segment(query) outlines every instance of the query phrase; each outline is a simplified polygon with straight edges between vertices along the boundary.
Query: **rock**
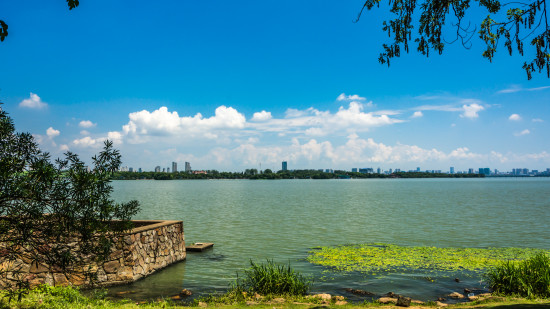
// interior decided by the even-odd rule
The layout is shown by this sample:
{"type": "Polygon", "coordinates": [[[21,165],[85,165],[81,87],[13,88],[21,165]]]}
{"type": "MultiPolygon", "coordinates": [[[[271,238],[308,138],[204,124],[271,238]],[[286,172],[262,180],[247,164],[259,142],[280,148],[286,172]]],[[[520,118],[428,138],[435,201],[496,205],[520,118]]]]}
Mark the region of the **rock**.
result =
{"type": "Polygon", "coordinates": [[[459,278],[455,278],[454,281],[458,283],[459,281],[460,283],[460,279],[459,278]]]}
{"type": "Polygon", "coordinates": [[[471,290],[467,288],[464,288],[464,294],[468,294],[471,293],[471,290]]]}
{"type": "Polygon", "coordinates": [[[187,289],[183,289],[179,294],[180,296],[185,297],[191,296],[193,294],[192,291],[191,291],[187,289]]]}
{"type": "Polygon", "coordinates": [[[331,298],[337,301],[343,301],[345,300],[344,296],[334,296],[331,298]]]}
{"type": "Polygon", "coordinates": [[[398,295],[392,292],[387,292],[385,296],[392,298],[394,298],[398,296],[398,295]]]}
{"type": "Polygon", "coordinates": [[[449,297],[458,299],[462,299],[466,297],[464,295],[457,292],[452,292],[452,293],[447,296],[449,297]]]}
{"type": "Polygon", "coordinates": [[[207,303],[203,302],[199,302],[198,305],[198,307],[207,307],[208,306],[207,303]]]}
{"type": "Polygon", "coordinates": [[[396,303],[397,306],[408,307],[410,306],[411,302],[411,298],[407,297],[399,296],[396,303]]]}
{"type": "Polygon", "coordinates": [[[411,300],[411,303],[418,304],[416,305],[420,305],[424,304],[424,302],[419,300],[411,300]]]}
{"type": "Polygon", "coordinates": [[[473,301],[479,299],[479,297],[477,296],[468,296],[468,300],[471,301],[473,301]]]}
{"type": "Polygon", "coordinates": [[[382,297],[378,299],[378,302],[385,304],[392,303],[397,303],[398,298],[386,297],[382,297]]]}
{"type": "Polygon", "coordinates": [[[346,288],[345,291],[356,295],[366,295],[371,296],[376,294],[370,292],[358,289],[346,288]]]}
{"type": "Polygon", "coordinates": [[[257,293],[255,293],[254,298],[257,299],[263,299],[264,297],[257,293]]]}
{"type": "Polygon", "coordinates": [[[334,304],[334,305],[339,306],[347,305],[349,303],[346,301],[336,301],[334,304]]]}
{"type": "Polygon", "coordinates": [[[276,298],[272,300],[274,303],[284,303],[286,300],[283,298],[276,298]]]}
{"type": "Polygon", "coordinates": [[[333,298],[332,297],[330,294],[322,293],[324,294],[319,294],[313,295],[313,298],[321,299],[324,300],[329,301],[333,298]]]}
{"type": "Polygon", "coordinates": [[[446,299],[442,297],[440,297],[436,300],[439,301],[446,301],[446,299]]]}
{"type": "Polygon", "coordinates": [[[443,307],[448,306],[448,304],[442,303],[438,301],[436,301],[436,305],[439,307],[443,307]]]}
{"type": "Polygon", "coordinates": [[[106,273],[110,274],[115,273],[117,272],[119,267],[120,267],[120,264],[118,260],[113,260],[115,261],[112,261],[104,263],[103,267],[106,273]]]}

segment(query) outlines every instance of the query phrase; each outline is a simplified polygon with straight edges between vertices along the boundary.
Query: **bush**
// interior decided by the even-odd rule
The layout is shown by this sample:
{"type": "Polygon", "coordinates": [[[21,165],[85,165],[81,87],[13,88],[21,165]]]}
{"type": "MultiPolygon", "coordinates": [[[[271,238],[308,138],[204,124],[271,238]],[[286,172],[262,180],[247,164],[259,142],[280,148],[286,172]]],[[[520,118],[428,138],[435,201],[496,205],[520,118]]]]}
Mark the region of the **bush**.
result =
{"type": "Polygon", "coordinates": [[[20,289],[29,288],[31,278],[24,264],[43,265],[51,270],[68,274],[86,271],[91,281],[95,275],[89,265],[93,262],[102,263],[109,255],[116,239],[125,231],[133,227],[130,218],[139,211],[139,203],[135,201],[124,203],[116,203],[109,197],[113,189],[110,184],[111,176],[121,165],[121,156],[110,141],[106,141],[102,152],[92,158],[92,165],[89,169],[75,153],[65,152],[65,158],[51,162],[49,154],[41,151],[31,133],[17,133],[12,120],[0,106],[0,261],[4,263],[0,269],[0,286],[20,289]]]}
{"type": "Polygon", "coordinates": [[[486,277],[490,287],[494,292],[507,295],[518,295],[523,297],[536,298],[546,298],[550,297],[550,259],[546,253],[539,253],[534,256],[524,261],[505,261],[502,265],[492,268],[487,272],[486,277]]]}
{"type": "Polygon", "coordinates": [[[244,279],[237,279],[236,284],[232,287],[232,291],[244,291],[266,295],[272,294],[275,295],[293,295],[291,296],[305,295],[308,291],[312,282],[299,273],[295,272],[289,265],[279,265],[270,260],[263,264],[257,264],[250,260],[251,267],[244,271],[244,279]]]}

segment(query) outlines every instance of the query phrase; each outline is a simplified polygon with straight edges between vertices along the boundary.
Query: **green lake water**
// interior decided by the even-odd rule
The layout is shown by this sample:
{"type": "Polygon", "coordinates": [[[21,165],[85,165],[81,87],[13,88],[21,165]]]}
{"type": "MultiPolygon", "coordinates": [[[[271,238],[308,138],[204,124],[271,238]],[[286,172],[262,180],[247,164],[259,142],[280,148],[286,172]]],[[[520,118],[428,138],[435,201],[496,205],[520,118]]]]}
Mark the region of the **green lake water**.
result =
{"type": "Polygon", "coordinates": [[[294,268],[314,278],[313,292],[325,292],[345,296],[355,300],[362,300],[346,292],[344,288],[362,289],[379,294],[393,292],[423,300],[433,300],[454,291],[462,292],[465,287],[483,290],[484,284],[479,275],[466,273],[451,274],[414,272],[367,275],[359,273],[334,273],[323,267],[310,264],[305,259],[312,247],[379,242],[408,246],[464,247],[523,247],[550,249],[550,178],[487,178],[483,179],[376,179],[354,180],[220,180],[162,181],[146,180],[113,182],[114,189],[113,198],[117,201],[139,200],[143,209],[135,219],[160,219],[183,220],[186,242],[214,242],[214,249],[201,253],[188,253],[186,261],[171,266],[136,283],[110,289],[110,295],[128,291],[124,296],[136,299],[152,299],[174,295],[184,288],[191,290],[197,296],[224,291],[236,277],[236,272],[248,267],[250,259],[261,262],[270,259],[282,263],[291,263],[294,268]],[[427,275],[435,281],[426,280],[427,275]]]}

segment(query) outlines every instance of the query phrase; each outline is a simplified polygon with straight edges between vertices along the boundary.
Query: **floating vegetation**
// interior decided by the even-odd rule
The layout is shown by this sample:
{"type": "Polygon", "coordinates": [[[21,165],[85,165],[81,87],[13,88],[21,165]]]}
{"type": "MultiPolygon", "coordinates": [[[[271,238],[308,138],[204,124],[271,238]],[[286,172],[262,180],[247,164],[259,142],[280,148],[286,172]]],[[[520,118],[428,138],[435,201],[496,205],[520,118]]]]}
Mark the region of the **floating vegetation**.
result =
{"type": "Polygon", "coordinates": [[[380,273],[411,271],[434,272],[453,272],[464,271],[479,272],[489,267],[500,265],[503,261],[516,260],[525,260],[538,253],[549,252],[541,249],[521,248],[448,248],[426,247],[411,247],[380,243],[370,243],[357,245],[347,245],[332,247],[323,247],[319,250],[310,251],[307,260],[311,263],[328,267],[333,270],[347,272],[356,271],[372,275],[380,273]]]}

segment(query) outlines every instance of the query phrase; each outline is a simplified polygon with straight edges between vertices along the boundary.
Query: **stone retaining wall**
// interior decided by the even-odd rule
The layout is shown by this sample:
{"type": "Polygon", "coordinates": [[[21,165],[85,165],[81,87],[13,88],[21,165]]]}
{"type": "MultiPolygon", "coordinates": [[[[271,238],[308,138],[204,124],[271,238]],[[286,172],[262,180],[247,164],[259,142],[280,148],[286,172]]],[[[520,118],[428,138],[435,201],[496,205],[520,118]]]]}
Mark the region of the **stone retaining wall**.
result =
{"type": "MultiPolygon", "coordinates": [[[[150,221],[133,221],[137,227],[123,235],[123,239],[118,239],[109,258],[103,265],[89,265],[88,270],[95,274],[94,285],[106,286],[133,282],[167,266],[173,263],[184,260],[186,257],[183,221],[170,221],[152,220],[150,221]]],[[[52,272],[46,265],[26,264],[20,260],[14,262],[19,264],[20,269],[26,273],[25,277],[32,287],[40,284],[88,286],[92,283],[83,271],[66,274],[59,272],[52,272]]],[[[9,285],[9,282],[3,282],[0,278],[0,287],[9,285]]]]}

